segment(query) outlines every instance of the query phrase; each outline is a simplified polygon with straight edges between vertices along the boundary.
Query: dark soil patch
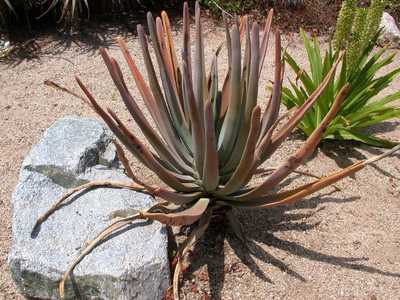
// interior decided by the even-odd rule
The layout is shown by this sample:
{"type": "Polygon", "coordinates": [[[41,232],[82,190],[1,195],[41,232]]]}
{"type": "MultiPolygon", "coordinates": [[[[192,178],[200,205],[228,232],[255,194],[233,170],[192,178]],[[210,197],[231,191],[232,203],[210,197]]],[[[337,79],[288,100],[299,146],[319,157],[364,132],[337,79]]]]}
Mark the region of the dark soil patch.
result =
{"type": "Polygon", "coordinates": [[[300,27],[308,31],[319,35],[328,33],[332,33],[335,25],[337,16],[340,9],[341,1],[337,0],[305,0],[304,6],[296,9],[280,4],[274,7],[275,13],[275,17],[274,22],[285,32],[292,32],[297,33],[300,27]]]}

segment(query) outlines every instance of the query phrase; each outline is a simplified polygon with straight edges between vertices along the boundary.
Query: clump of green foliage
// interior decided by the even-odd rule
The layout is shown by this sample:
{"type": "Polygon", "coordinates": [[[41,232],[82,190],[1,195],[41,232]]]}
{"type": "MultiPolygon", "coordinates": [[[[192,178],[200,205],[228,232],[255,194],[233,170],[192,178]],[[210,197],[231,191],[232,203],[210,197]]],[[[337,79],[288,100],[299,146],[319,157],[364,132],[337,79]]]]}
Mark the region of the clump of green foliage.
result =
{"type": "Polygon", "coordinates": [[[352,28],[351,39],[348,43],[347,54],[347,61],[352,62],[357,61],[364,48],[365,40],[364,30],[366,27],[367,22],[368,10],[364,8],[359,8],[356,12],[354,18],[354,22],[352,28]]]}
{"type": "Polygon", "coordinates": [[[379,36],[379,26],[386,0],[372,0],[370,8],[357,8],[354,0],[344,0],[339,16],[333,42],[333,49],[331,45],[323,57],[317,37],[310,39],[305,32],[301,31],[303,42],[307,52],[310,68],[310,74],[299,66],[290,54],[286,53],[285,58],[289,65],[297,73],[297,81],[290,81],[291,89],[286,86],[283,90],[283,103],[289,108],[298,107],[315,91],[329,69],[340,54],[341,49],[346,49],[346,54],[340,70],[334,77],[327,90],[302,121],[299,126],[307,136],[312,134],[329,110],[343,86],[349,84],[350,91],[337,115],[324,133],[324,139],[354,140],[370,145],[389,148],[397,144],[363,132],[363,130],[371,125],[375,125],[387,120],[400,117],[400,109],[390,104],[400,98],[400,91],[378,99],[378,95],[400,74],[400,68],[397,67],[382,76],[377,74],[384,67],[393,63],[395,54],[388,54],[386,48],[374,53],[374,47],[379,36]]]}
{"type": "Polygon", "coordinates": [[[368,9],[367,19],[366,22],[366,26],[362,29],[364,33],[364,37],[363,40],[365,44],[369,43],[373,38],[378,30],[379,28],[381,19],[385,8],[388,2],[388,0],[372,0],[369,8],[368,9]]]}
{"type": "Polygon", "coordinates": [[[76,79],[86,98],[53,82],[47,84],[66,91],[84,101],[103,119],[118,139],[144,166],[157,175],[167,188],[155,186],[148,183],[133,172],[120,145],[116,143],[119,156],[131,180],[127,182],[103,181],[91,182],[70,191],[59,200],[37,222],[36,228],[76,193],[98,187],[126,188],[138,191],[145,191],[165,201],[133,215],[118,217],[88,245],[71,264],[60,283],[60,295],[64,295],[65,282],[78,263],[95,247],[115,232],[129,226],[139,219],[155,220],[171,226],[194,225],[192,232],[180,246],[175,257],[173,282],[174,298],[179,299],[178,285],[182,259],[188,251],[203,235],[213,217],[224,216],[229,220],[233,230],[242,241],[246,240],[239,222],[232,212],[233,208],[260,208],[267,209],[296,202],[308,195],[360,170],[369,164],[399,150],[400,146],[378,156],[362,161],[332,174],[291,190],[279,191],[280,183],[292,173],[312,154],[338,111],[349,90],[349,85],[344,85],[326,114],[306,142],[260,182],[251,182],[252,177],[262,170],[262,164],[270,159],[323,93],[327,91],[330,82],[343,55],[336,58],[313,94],[280,126],[279,112],[281,103],[283,71],[281,43],[279,30],[275,31],[274,80],[272,95],[264,111],[258,103],[258,93],[260,78],[267,52],[272,20],[272,10],[268,15],[261,38],[259,24],[251,23],[246,16],[233,22],[232,27],[225,23],[226,41],[216,49],[210,68],[205,68],[204,44],[199,2],[197,2],[195,12],[195,34],[192,42],[188,4],[184,4],[182,58],[179,64],[167,13],[163,12],[155,20],[150,12],[147,16],[148,26],[154,57],[150,55],[148,38],[141,24],[137,29],[147,75],[147,82],[123,39],[118,42],[131,74],[156,127],[152,126],[130,91],[118,62],[102,48],[100,53],[127,109],[147,140],[151,148],[139,138],[138,133],[134,131],[110,109],[103,108],[80,79],[76,79]],[[228,70],[221,87],[219,79],[218,62],[220,50],[225,44],[228,52],[228,70]]]}
{"type": "Polygon", "coordinates": [[[341,49],[345,47],[348,40],[350,36],[354,17],[355,12],[354,8],[357,1],[355,0],[345,0],[342,5],[337,21],[335,34],[334,39],[334,44],[336,49],[341,49]]]}
{"type": "Polygon", "coordinates": [[[358,1],[352,0],[345,0],[343,3],[337,20],[336,29],[333,42],[336,51],[346,49],[348,56],[348,61],[357,61],[358,56],[362,53],[364,49],[368,47],[375,37],[378,31],[383,12],[389,0],[372,0],[370,6],[367,8],[357,6],[358,1]]]}

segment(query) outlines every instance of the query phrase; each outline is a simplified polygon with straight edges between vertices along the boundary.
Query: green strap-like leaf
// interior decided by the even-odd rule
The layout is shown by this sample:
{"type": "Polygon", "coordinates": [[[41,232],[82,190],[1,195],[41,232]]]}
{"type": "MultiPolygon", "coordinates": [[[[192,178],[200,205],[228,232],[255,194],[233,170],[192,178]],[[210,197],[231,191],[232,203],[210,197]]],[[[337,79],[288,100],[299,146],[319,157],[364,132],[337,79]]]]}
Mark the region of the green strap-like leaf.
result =
{"type": "Polygon", "coordinates": [[[222,168],[221,172],[225,173],[234,171],[242,157],[243,153],[249,134],[251,124],[252,112],[257,103],[258,92],[259,72],[260,55],[259,50],[259,30],[258,26],[255,22],[251,31],[251,41],[248,42],[249,48],[248,54],[250,58],[247,63],[247,70],[243,73],[242,82],[247,81],[241,86],[245,87],[245,91],[242,107],[244,106],[241,119],[238,137],[237,137],[232,154],[228,158],[226,162],[222,162],[222,168]]]}
{"type": "Polygon", "coordinates": [[[351,124],[351,128],[363,128],[381,123],[381,122],[400,117],[400,108],[388,107],[389,108],[384,108],[370,113],[370,115],[364,118],[359,120],[353,124],[351,124]]]}
{"type": "Polygon", "coordinates": [[[228,195],[240,189],[245,182],[253,168],[251,163],[254,159],[255,149],[260,132],[260,120],[261,110],[259,106],[256,106],[252,113],[251,120],[251,124],[249,133],[243,153],[239,163],[233,173],[231,177],[223,188],[216,193],[219,195],[228,195]]]}
{"type": "Polygon", "coordinates": [[[308,99],[292,116],[287,123],[283,126],[281,130],[279,131],[273,136],[271,145],[262,156],[266,157],[266,158],[273,154],[276,150],[283,142],[292,131],[303,118],[308,111],[319,98],[320,96],[325,90],[334,76],[337,67],[339,63],[343,57],[344,53],[342,53],[332,67],[330,71],[316,90],[312,93],[308,99]]]}
{"type": "Polygon", "coordinates": [[[241,56],[240,37],[238,27],[234,25],[231,33],[232,45],[232,61],[230,67],[231,71],[229,83],[230,95],[230,101],[226,115],[220,133],[218,144],[220,158],[223,160],[231,154],[238,133],[241,108],[241,95],[240,91],[241,71],[241,56]]]}
{"type": "Polygon", "coordinates": [[[299,78],[309,94],[311,94],[316,88],[316,87],[307,72],[298,65],[292,56],[290,56],[288,52],[285,52],[284,56],[285,60],[293,70],[296,74],[298,78],[299,78]]]}
{"type": "Polygon", "coordinates": [[[386,96],[379,100],[373,102],[365,106],[359,110],[347,115],[346,118],[348,118],[354,122],[359,120],[367,116],[374,111],[386,108],[385,105],[400,99],[400,91],[387,96],[386,96]]]}
{"type": "Polygon", "coordinates": [[[349,140],[357,141],[371,146],[383,148],[391,148],[398,144],[398,143],[387,140],[370,135],[363,134],[358,132],[354,130],[347,130],[343,129],[336,132],[335,137],[336,138],[338,139],[349,140]]]}
{"type": "Polygon", "coordinates": [[[188,100],[189,115],[191,120],[192,128],[192,143],[193,147],[194,157],[196,168],[200,178],[204,177],[203,176],[204,159],[205,135],[204,130],[202,126],[203,122],[202,120],[204,116],[200,114],[200,111],[197,106],[193,89],[192,82],[189,77],[188,71],[188,67],[185,61],[182,62],[183,68],[183,77],[182,75],[183,83],[183,96],[188,100]]]}
{"type": "Polygon", "coordinates": [[[209,100],[206,104],[204,115],[205,133],[205,146],[203,176],[203,184],[205,191],[209,192],[213,191],[217,188],[219,181],[219,162],[218,157],[216,135],[215,137],[214,119],[212,109],[212,105],[209,100]]]}

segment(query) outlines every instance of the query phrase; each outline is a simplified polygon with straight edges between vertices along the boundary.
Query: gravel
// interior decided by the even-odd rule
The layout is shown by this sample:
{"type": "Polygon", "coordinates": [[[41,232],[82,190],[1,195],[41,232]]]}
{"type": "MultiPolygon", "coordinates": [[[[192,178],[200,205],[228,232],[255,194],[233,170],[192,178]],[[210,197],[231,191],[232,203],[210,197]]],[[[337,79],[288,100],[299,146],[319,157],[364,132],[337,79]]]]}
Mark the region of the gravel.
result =
{"type": "MultiPolygon", "coordinates": [[[[400,229],[397,222],[400,218],[399,186],[400,182],[400,165],[399,156],[394,156],[367,168],[351,178],[346,179],[337,184],[341,191],[335,193],[330,187],[295,206],[266,211],[237,212],[250,241],[249,250],[245,248],[228,232],[221,230],[221,226],[213,226],[205,238],[196,248],[191,259],[192,265],[185,277],[183,292],[189,299],[387,299],[398,299],[400,288],[400,229]]],[[[124,109],[99,54],[73,44],[60,53],[56,42],[50,42],[43,50],[48,54],[39,60],[24,61],[14,67],[1,66],[0,128],[1,136],[0,170],[2,174],[0,189],[0,225],[2,229],[0,239],[0,294],[6,299],[20,299],[10,278],[9,270],[5,262],[10,247],[11,223],[10,198],[18,179],[18,171],[22,161],[33,144],[37,142],[45,129],[58,118],[70,114],[92,117],[94,113],[80,101],[43,85],[45,79],[50,79],[79,91],[73,77],[78,74],[102,103],[111,107],[136,130],[131,118],[124,109]]],[[[346,143],[325,143],[301,169],[322,175],[379,152],[373,148],[346,143]]],[[[211,62],[212,54],[224,37],[223,29],[207,22],[204,26],[207,62],[211,62]]],[[[295,133],[272,159],[272,165],[276,165],[304,141],[301,134],[295,133]]],[[[298,36],[285,36],[283,45],[290,43],[288,51],[306,67],[307,58],[298,36]]],[[[259,95],[261,103],[265,103],[268,98],[266,87],[273,75],[272,60],[274,55],[272,50],[267,58],[259,95]]],[[[400,121],[392,121],[373,129],[381,135],[400,141],[400,121]]],[[[136,37],[128,36],[128,45],[140,63],[139,68],[144,70],[136,37]]],[[[158,183],[157,178],[132,159],[132,166],[150,182],[158,183]]],[[[120,51],[111,42],[109,51],[120,62],[124,61],[120,51]]],[[[131,77],[127,75],[128,82],[138,100],[140,97],[131,77]]],[[[225,51],[220,56],[219,67],[226,70],[225,51]]],[[[388,91],[400,90],[400,81],[398,78],[388,91]]],[[[294,176],[294,184],[306,182],[308,178],[294,176]]],[[[175,37],[181,45],[182,36],[178,27],[175,37]]],[[[126,64],[122,64],[124,74],[129,74],[126,64]]],[[[394,65],[398,65],[400,60],[397,56],[394,65]]],[[[287,72],[287,76],[293,77],[293,73],[287,72]]]]}

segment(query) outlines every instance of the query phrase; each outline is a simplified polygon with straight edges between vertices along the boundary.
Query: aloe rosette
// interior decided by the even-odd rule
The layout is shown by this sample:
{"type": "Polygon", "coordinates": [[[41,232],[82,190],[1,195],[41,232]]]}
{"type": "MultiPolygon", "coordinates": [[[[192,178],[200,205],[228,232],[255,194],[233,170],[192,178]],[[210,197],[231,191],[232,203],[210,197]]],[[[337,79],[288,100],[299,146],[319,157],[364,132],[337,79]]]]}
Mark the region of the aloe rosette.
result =
{"type": "MultiPolygon", "coordinates": [[[[80,79],[76,79],[86,98],[53,82],[46,82],[83,100],[102,118],[118,139],[138,160],[168,186],[167,188],[151,185],[134,174],[120,144],[116,143],[119,156],[132,182],[94,181],[71,190],[55,203],[37,222],[37,227],[74,194],[80,191],[100,187],[124,188],[147,192],[165,201],[129,217],[123,216],[117,218],[89,244],[71,264],[60,283],[60,295],[64,296],[64,284],[76,265],[95,247],[114,232],[129,225],[137,219],[151,219],[170,225],[194,225],[192,232],[180,247],[175,257],[173,282],[174,296],[178,298],[178,285],[182,259],[189,249],[203,234],[215,214],[226,213],[231,221],[234,231],[240,235],[240,227],[231,213],[232,207],[257,208],[268,208],[293,203],[365,167],[373,160],[362,161],[342,170],[292,190],[274,191],[279,184],[310,156],[320,141],[325,130],[339,109],[349,87],[344,86],[326,116],[300,149],[290,156],[258,185],[250,181],[259,168],[281,145],[328,86],[343,55],[339,57],[316,90],[288,119],[284,125],[278,126],[283,119],[279,117],[283,72],[279,29],[275,31],[275,64],[273,90],[265,110],[258,105],[258,90],[269,41],[273,12],[269,11],[261,37],[258,23],[250,23],[247,17],[235,20],[230,28],[226,19],[226,44],[229,68],[220,89],[218,82],[218,56],[223,44],[217,48],[208,73],[205,66],[204,45],[199,3],[195,8],[195,38],[191,42],[189,11],[185,2],[183,12],[183,48],[179,63],[172,37],[169,19],[165,12],[155,19],[150,12],[147,16],[148,29],[159,73],[150,53],[148,39],[142,26],[138,25],[137,30],[147,74],[147,82],[122,38],[117,41],[156,128],[146,119],[135,98],[129,90],[118,62],[103,49],[100,52],[125,105],[145,137],[148,143],[143,142],[111,109],[104,109],[80,79]],[[241,44],[245,44],[244,56],[241,52],[241,44]],[[192,42],[194,46],[193,54],[191,47],[192,42]]],[[[380,159],[397,150],[393,150],[372,160],[380,159]]]]}

